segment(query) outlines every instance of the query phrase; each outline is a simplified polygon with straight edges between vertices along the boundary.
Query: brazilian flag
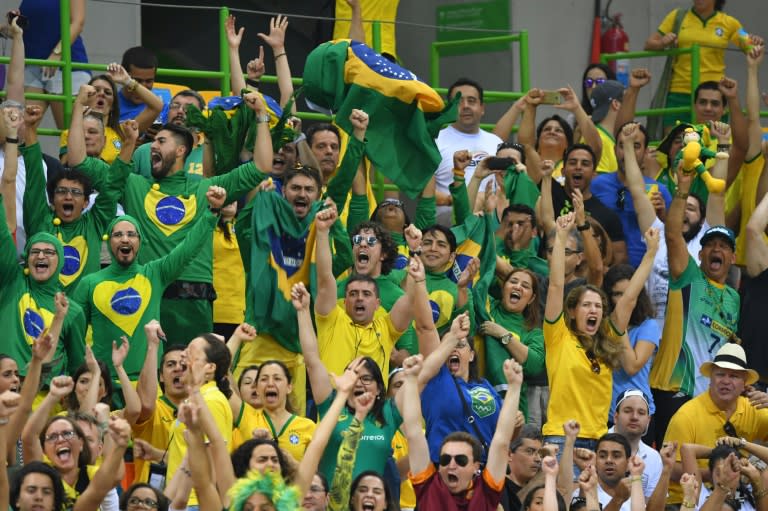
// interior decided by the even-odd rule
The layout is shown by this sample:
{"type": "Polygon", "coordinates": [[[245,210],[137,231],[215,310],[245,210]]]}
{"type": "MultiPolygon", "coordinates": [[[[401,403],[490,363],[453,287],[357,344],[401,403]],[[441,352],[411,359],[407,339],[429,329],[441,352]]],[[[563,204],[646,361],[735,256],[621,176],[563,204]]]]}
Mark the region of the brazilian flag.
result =
{"type": "Polygon", "coordinates": [[[350,135],[353,129],[348,117],[353,109],[360,109],[369,114],[366,155],[376,167],[410,197],[417,197],[438,167],[441,157],[434,140],[443,125],[456,120],[456,104],[446,105],[438,93],[408,70],[390,61],[362,43],[345,39],[323,43],[308,55],[304,68],[303,89],[307,100],[313,104],[335,112],[335,123],[350,135]]]}

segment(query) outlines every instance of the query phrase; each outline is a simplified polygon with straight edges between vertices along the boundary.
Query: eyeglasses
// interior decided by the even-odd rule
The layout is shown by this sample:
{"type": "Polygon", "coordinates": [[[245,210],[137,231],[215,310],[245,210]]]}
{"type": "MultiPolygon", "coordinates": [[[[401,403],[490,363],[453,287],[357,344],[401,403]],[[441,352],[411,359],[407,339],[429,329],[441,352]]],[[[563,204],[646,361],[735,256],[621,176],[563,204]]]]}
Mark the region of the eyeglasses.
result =
{"type": "Polygon", "coordinates": [[[599,375],[601,371],[600,363],[592,351],[593,350],[587,350],[585,353],[591,364],[591,369],[593,373],[599,375]]]}
{"type": "Polygon", "coordinates": [[[622,211],[624,210],[625,201],[625,197],[627,189],[625,188],[621,188],[618,193],[618,198],[616,204],[617,209],[618,209],[622,211]]]}
{"type": "Polygon", "coordinates": [[[398,199],[390,198],[386,198],[388,199],[384,199],[380,204],[379,202],[379,207],[383,207],[391,205],[402,209],[404,208],[404,206],[403,202],[398,199]]]}
{"type": "Polygon", "coordinates": [[[138,232],[134,231],[116,231],[111,234],[111,238],[116,239],[118,239],[124,237],[124,236],[129,238],[130,239],[138,238],[139,236],[138,232]]]}
{"type": "Polygon", "coordinates": [[[313,485],[308,489],[313,493],[325,493],[325,489],[321,486],[313,485]]]}
{"type": "Polygon", "coordinates": [[[183,109],[185,105],[182,104],[177,102],[173,102],[169,104],[169,110],[176,110],[183,109]]]}
{"type": "Polygon", "coordinates": [[[60,195],[64,196],[70,193],[74,197],[80,197],[84,196],[84,191],[80,189],[60,186],[55,188],[54,191],[55,195],[60,195]]]}
{"type": "Polygon", "coordinates": [[[441,454],[439,458],[439,464],[444,467],[450,464],[451,460],[455,460],[456,464],[461,467],[467,466],[469,462],[468,456],[463,454],[459,454],[454,456],[449,454],[441,454]]]}
{"type": "Polygon", "coordinates": [[[457,341],[456,347],[457,349],[461,349],[465,348],[469,346],[468,342],[466,340],[462,340],[458,342],[457,341]]]}
{"type": "Polygon", "coordinates": [[[588,89],[595,87],[593,86],[604,84],[607,80],[604,78],[599,78],[595,79],[591,78],[586,78],[584,81],[584,87],[588,89]]]}
{"type": "Polygon", "coordinates": [[[76,434],[74,430],[70,430],[57,433],[52,433],[45,436],[44,439],[46,443],[55,443],[60,439],[65,441],[70,440],[74,438],[76,434]]]}
{"type": "Polygon", "coordinates": [[[46,249],[34,248],[29,250],[29,255],[32,256],[37,256],[41,254],[47,257],[51,257],[57,255],[57,252],[53,249],[46,249]]]}
{"type": "MultiPolygon", "coordinates": [[[[581,251],[567,248],[565,248],[565,255],[568,256],[576,254],[581,253],[581,251]]],[[[552,254],[553,250],[553,246],[549,246],[545,248],[548,254],[552,254]]]]}
{"type": "Polygon", "coordinates": [[[150,498],[142,499],[138,497],[132,497],[128,499],[128,504],[134,506],[142,506],[153,509],[158,507],[158,502],[150,498]]]}
{"type": "Polygon", "coordinates": [[[372,246],[376,245],[378,241],[377,237],[373,236],[364,236],[359,234],[352,237],[352,243],[355,245],[360,245],[364,240],[368,246],[372,246]]]}
{"type": "Polygon", "coordinates": [[[726,421],[723,426],[723,428],[726,434],[731,437],[739,437],[739,435],[738,435],[735,427],[730,421],[726,421]]]}
{"type": "Polygon", "coordinates": [[[363,384],[364,385],[368,385],[372,384],[375,380],[373,376],[368,374],[363,374],[358,377],[358,378],[363,384]]]}

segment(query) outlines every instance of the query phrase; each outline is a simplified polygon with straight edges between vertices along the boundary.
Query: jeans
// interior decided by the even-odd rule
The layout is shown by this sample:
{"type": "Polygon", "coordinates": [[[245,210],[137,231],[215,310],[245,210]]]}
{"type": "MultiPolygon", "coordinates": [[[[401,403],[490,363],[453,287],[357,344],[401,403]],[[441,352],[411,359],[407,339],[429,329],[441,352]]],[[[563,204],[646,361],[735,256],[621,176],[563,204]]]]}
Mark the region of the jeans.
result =
{"type": "MultiPolygon", "coordinates": [[[[558,463],[560,460],[564,449],[565,437],[553,435],[551,436],[544,436],[543,440],[543,444],[554,444],[559,447],[557,455],[558,463]]],[[[577,438],[574,445],[574,448],[584,448],[595,451],[597,446],[597,439],[577,438]]],[[[574,462],[573,469],[574,479],[579,477],[581,472],[577,465],[574,462]]]]}

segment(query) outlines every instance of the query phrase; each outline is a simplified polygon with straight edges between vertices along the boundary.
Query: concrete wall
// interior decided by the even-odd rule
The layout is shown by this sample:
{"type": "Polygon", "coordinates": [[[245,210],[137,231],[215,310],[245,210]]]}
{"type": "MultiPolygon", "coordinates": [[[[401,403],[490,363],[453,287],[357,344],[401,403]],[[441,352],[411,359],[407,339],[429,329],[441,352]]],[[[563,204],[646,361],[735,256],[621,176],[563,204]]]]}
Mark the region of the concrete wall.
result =
{"type": "MultiPolygon", "coordinates": [[[[527,29],[529,33],[532,85],[551,89],[569,83],[579,92],[582,72],[589,59],[593,6],[592,0],[510,0],[511,30],[527,29]]],[[[95,62],[108,62],[119,59],[123,50],[140,42],[140,11],[137,0],[134,5],[89,1],[85,37],[90,58],[95,62]]],[[[489,90],[504,90],[519,89],[514,46],[512,52],[446,58],[442,60],[440,83],[444,87],[460,76],[475,77],[489,90]]],[[[610,12],[621,12],[630,41],[630,50],[640,50],[647,36],[654,31],[665,15],[673,8],[690,6],[690,2],[683,0],[614,0],[610,12]]],[[[397,29],[398,52],[406,65],[424,79],[429,77],[429,43],[436,38],[436,29],[401,25],[397,29]]],[[[432,25],[436,22],[435,7],[439,5],[464,3],[459,0],[400,0],[398,21],[432,25]]],[[[760,33],[762,28],[758,20],[768,20],[768,3],[763,0],[730,0],[726,10],[743,22],[748,30],[760,33]]],[[[739,52],[730,51],[727,55],[728,74],[743,83],[745,76],[744,58],[739,52]]],[[[488,105],[487,120],[491,121],[501,114],[507,105],[488,105]]],[[[643,63],[657,76],[662,72],[663,58],[643,63]]],[[[761,72],[762,87],[768,91],[768,65],[764,65],[761,72]]],[[[650,86],[640,98],[639,107],[644,107],[650,99],[650,86]]],[[[172,26],[183,27],[184,13],[180,14],[172,26]]],[[[292,4],[284,11],[303,10],[300,4],[292,4]]],[[[2,12],[13,6],[11,0],[0,0],[5,6],[2,12]]],[[[56,152],[56,144],[46,142],[46,150],[56,152]]],[[[49,118],[46,125],[53,125],[49,118]]]]}

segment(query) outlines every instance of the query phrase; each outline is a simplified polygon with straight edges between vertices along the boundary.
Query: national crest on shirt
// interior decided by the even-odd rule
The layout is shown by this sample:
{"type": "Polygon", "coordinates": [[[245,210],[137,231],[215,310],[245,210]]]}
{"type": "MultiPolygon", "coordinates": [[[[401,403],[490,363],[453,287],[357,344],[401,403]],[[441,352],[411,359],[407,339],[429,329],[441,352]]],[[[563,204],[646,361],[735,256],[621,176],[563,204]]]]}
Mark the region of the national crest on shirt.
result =
{"type": "Polygon", "coordinates": [[[144,204],[145,210],[149,218],[156,227],[167,236],[170,236],[194,220],[197,213],[196,195],[190,195],[189,197],[181,196],[168,195],[158,190],[150,189],[145,197],[144,204]]]}

